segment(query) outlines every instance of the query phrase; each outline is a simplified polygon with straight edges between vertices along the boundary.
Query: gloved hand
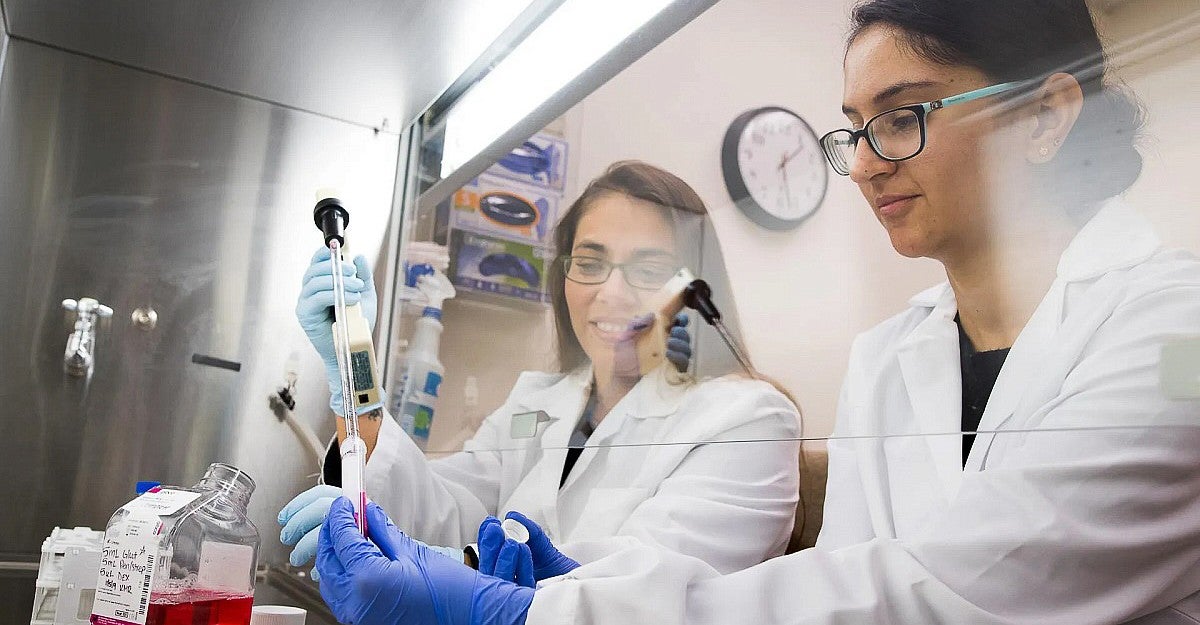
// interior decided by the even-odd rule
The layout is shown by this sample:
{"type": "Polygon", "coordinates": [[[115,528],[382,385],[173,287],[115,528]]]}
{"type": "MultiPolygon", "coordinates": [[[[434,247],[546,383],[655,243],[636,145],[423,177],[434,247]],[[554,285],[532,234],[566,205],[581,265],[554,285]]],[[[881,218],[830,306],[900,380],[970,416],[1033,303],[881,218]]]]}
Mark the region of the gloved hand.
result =
{"type": "Polygon", "coordinates": [[[532,588],[539,581],[565,574],[579,567],[579,563],[558,551],[538,524],[516,511],[510,511],[505,517],[520,522],[529,531],[530,537],[526,544],[521,544],[505,536],[499,520],[489,516],[480,526],[478,541],[479,553],[479,571],[532,588]],[[526,570],[532,567],[532,580],[526,570]]]}
{"type": "MultiPolygon", "coordinates": [[[[334,500],[342,495],[341,489],[330,485],[317,485],[298,495],[279,512],[277,521],[283,526],[280,536],[281,542],[294,548],[289,557],[289,561],[293,566],[300,567],[316,556],[320,528],[334,500]]],[[[429,546],[419,541],[414,541],[436,552],[458,562],[463,562],[463,550],[450,547],[429,546]]],[[[321,574],[314,568],[311,573],[313,580],[319,580],[321,574]]]]}
{"type": "MultiPolygon", "coordinates": [[[[341,489],[330,485],[317,485],[299,494],[280,510],[277,520],[283,528],[280,534],[280,542],[294,547],[289,557],[289,562],[294,566],[303,566],[316,555],[320,528],[334,500],[341,496],[341,489]]],[[[319,573],[314,569],[313,579],[319,579],[319,573]]]]}
{"type": "Polygon", "coordinates": [[[687,314],[680,312],[674,318],[670,330],[665,357],[681,372],[687,372],[692,356],[689,333],[687,329],[690,319],[687,314]]]}
{"type": "MultiPolygon", "coordinates": [[[[614,374],[621,376],[635,376],[639,374],[640,366],[637,350],[637,338],[652,327],[656,319],[652,312],[631,318],[628,327],[628,335],[613,346],[613,356],[614,374]]],[[[686,329],[688,317],[680,312],[673,320],[667,340],[665,358],[681,372],[686,372],[692,355],[689,335],[686,329]]]]}
{"type": "Polygon", "coordinates": [[[499,520],[489,515],[480,525],[477,541],[479,562],[478,569],[481,573],[491,575],[530,588],[535,587],[533,560],[529,545],[520,543],[507,537],[499,520]]]}
{"type": "MultiPolygon", "coordinates": [[[[303,277],[301,293],[297,302],[296,314],[302,328],[324,362],[331,393],[330,408],[340,415],[342,403],[340,374],[338,369],[332,329],[334,297],[329,248],[320,248],[314,254],[309,267],[303,277]]],[[[347,305],[360,304],[369,326],[373,330],[377,313],[377,298],[370,269],[364,256],[360,255],[354,258],[352,263],[342,263],[347,305]]]]}
{"type": "Polygon", "coordinates": [[[320,593],[339,622],[357,625],[423,625],[523,625],[534,596],[533,590],[475,571],[464,565],[437,556],[398,530],[377,505],[369,502],[365,512],[371,540],[364,539],[355,526],[351,502],[339,497],[332,505],[328,517],[322,526],[318,548],[317,567],[320,572],[320,593]]]}
{"type": "Polygon", "coordinates": [[[559,551],[554,545],[539,525],[522,514],[514,510],[507,513],[506,518],[515,520],[522,524],[529,531],[530,537],[526,544],[530,548],[533,565],[533,576],[539,581],[565,574],[579,567],[579,563],[559,551]]]}

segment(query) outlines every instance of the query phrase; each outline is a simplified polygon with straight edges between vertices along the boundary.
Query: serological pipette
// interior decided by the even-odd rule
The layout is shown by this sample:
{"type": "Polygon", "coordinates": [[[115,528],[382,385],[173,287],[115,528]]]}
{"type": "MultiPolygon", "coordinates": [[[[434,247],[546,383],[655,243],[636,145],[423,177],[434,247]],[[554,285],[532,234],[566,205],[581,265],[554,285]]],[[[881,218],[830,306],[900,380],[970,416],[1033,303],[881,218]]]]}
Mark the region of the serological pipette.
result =
{"type": "Polygon", "coordinates": [[[314,211],[314,219],[324,235],[326,243],[329,248],[333,282],[335,321],[333,325],[336,358],[341,379],[342,406],[346,437],[340,445],[342,469],[342,493],[352,502],[356,525],[363,535],[367,536],[367,525],[365,513],[366,499],[364,484],[364,469],[366,453],[366,443],[359,437],[355,398],[353,363],[350,335],[351,318],[346,304],[344,278],[342,272],[342,250],[344,243],[344,228],[348,225],[349,214],[337,199],[319,192],[319,200],[314,211]]]}

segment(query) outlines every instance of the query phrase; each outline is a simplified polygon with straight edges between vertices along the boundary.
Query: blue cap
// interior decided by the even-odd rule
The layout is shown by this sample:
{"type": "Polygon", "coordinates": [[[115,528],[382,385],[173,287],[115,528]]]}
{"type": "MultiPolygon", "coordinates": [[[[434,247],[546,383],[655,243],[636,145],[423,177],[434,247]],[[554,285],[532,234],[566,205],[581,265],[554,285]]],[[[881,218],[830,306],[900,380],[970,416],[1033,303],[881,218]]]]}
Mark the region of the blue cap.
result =
{"type": "Polygon", "coordinates": [[[161,485],[161,482],[153,481],[137,481],[135,488],[136,494],[140,495],[152,489],[161,485]]]}

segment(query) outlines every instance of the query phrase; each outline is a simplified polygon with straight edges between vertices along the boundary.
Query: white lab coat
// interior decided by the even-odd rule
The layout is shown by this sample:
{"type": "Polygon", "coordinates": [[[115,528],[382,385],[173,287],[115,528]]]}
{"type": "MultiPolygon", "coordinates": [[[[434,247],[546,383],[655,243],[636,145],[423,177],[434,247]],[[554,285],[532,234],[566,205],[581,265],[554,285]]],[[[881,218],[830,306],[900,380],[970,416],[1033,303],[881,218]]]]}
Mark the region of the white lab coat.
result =
{"type": "Polygon", "coordinates": [[[1200,262],[1186,253],[1162,250],[1147,221],[1113,201],[1085,226],[1063,254],[1053,284],[1013,346],[986,407],[980,429],[1012,433],[978,436],[963,470],[960,436],[869,437],[884,434],[932,434],[960,430],[960,371],[953,291],[945,284],[915,297],[909,310],[858,337],[853,346],[835,434],[850,437],[830,442],[830,473],[823,528],[817,547],[723,577],[694,559],[634,548],[541,584],[527,623],[707,623],[812,624],[1083,625],[1134,622],[1140,625],[1197,625],[1200,615],[1200,402],[1166,399],[1158,386],[1159,349],[1173,335],[1200,334],[1200,262]],[[1061,431],[1108,426],[1125,429],[1061,431]]]}
{"type": "Polygon", "coordinates": [[[730,376],[697,384],[668,385],[661,368],[643,378],[597,426],[563,487],[559,488],[568,443],[587,402],[592,372],[586,367],[569,375],[523,372],[505,403],[485,420],[461,453],[429,462],[393,420],[385,417],[378,442],[366,466],[366,490],[403,530],[428,543],[455,546],[475,542],[479,525],[486,515],[518,510],[542,526],[565,554],[585,562],[635,544],[652,545],[695,556],[719,571],[732,573],[784,552],[791,531],[797,498],[799,421],[794,406],[768,383],[730,376]],[[514,439],[509,436],[512,414],[542,410],[551,418],[535,438],[514,439]],[[766,440],[771,442],[732,444],[704,444],[730,440],[766,440]]]}

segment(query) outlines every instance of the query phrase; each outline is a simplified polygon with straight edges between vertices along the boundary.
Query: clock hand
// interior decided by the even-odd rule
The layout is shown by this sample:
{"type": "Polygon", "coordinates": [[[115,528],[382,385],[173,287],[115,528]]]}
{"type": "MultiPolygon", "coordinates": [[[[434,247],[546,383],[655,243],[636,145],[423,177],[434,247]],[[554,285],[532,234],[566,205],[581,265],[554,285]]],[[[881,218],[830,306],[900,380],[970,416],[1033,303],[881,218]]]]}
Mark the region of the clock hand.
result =
{"type": "Polygon", "coordinates": [[[786,168],[781,166],[780,170],[783,175],[784,185],[787,201],[787,205],[789,209],[793,208],[793,196],[786,168]]]}
{"type": "Polygon", "coordinates": [[[791,160],[796,156],[798,156],[804,149],[804,145],[802,144],[792,152],[784,157],[779,165],[779,169],[783,169],[787,164],[791,160]]]}

